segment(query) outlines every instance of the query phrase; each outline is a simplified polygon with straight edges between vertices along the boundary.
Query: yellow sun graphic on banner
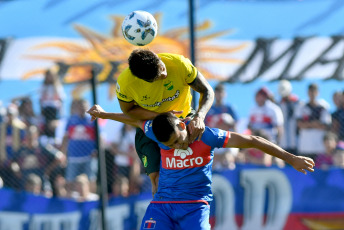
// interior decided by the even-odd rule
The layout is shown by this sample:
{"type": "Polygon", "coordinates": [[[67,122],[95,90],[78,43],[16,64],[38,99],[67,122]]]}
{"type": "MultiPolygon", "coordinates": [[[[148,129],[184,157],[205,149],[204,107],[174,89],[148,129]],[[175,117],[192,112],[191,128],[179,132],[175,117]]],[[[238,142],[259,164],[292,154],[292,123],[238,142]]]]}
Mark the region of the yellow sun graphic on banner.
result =
{"type": "MultiPolygon", "coordinates": [[[[63,66],[67,66],[68,70],[61,76],[63,84],[87,82],[91,76],[90,69],[83,66],[78,66],[79,63],[96,63],[102,66],[101,70],[97,76],[97,83],[109,83],[109,98],[114,97],[116,80],[119,75],[127,66],[127,59],[134,48],[137,48],[125,40],[122,34],[121,27],[124,16],[116,16],[109,16],[114,23],[112,30],[111,36],[106,36],[92,30],[84,26],[76,24],[73,25],[74,29],[85,39],[86,43],[82,44],[77,42],[65,41],[48,42],[32,47],[31,52],[49,48],[55,48],[68,54],[64,56],[59,55],[53,56],[29,54],[24,56],[25,58],[51,61],[57,64],[58,70],[63,66]]],[[[241,63],[244,61],[234,58],[227,57],[228,55],[239,51],[247,47],[248,43],[243,43],[233,47],[228,47],[211,45],[207,42],[213,39],[234,32],[230,29],[197,37],[196,43],[196,50],[197,56],[196,65],[200,72],[209,79],[217,79],[216,75],[203,66],[208,63],[241,63]]],[[[157,53],[170,52],[180,54],[189,57],[189,52],[190,48],[188,35],[189,31],[188,27],[172,29],[162,34],[160,27],[158,36],[150,44],[144,47],[157,53]]],[[[195,27],[197,32],[207,32],[211,27],[211,22],[207,20],[195,27]]],[[[46,69],[38,69],[25,73],[22,79],[28,79],[39,74],[45,73],[46,69]]],[[[76,96],[83,92],[87,88],[89,84],[77,84],[73,94],[76,96]]],[[[161,25],[161,12],[153,15],[156,18],[158,25],[161,25]]]]}

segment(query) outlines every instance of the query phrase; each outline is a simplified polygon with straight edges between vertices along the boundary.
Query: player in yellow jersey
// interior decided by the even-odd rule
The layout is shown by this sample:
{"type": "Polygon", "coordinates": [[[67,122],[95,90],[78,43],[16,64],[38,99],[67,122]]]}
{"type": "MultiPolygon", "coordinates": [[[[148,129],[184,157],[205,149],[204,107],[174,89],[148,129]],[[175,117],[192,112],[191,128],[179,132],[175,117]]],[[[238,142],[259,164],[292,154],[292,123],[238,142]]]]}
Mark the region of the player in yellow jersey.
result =
{"type": "MultiPolygon", "coordinates": [[[[213,90],[202,74],[193,66],[190,60],[181,55],[166,53],[156,54],[148,49],[137,49],[132,52],[128,60],[130,66],[122,72],[118,78],[116,91],[120,106],[122,111],[129,116],[138,120],[148,120],[153,119],[160,113],[171,111],[182,111],[180,117],[184,118],[188,116],[192,115],[192,120],[188,126],[189,131],[191,135],[190,142],[201,138],[205,128],[204,119],[214,100],[214,94],[213,90]],[[191,88],[200,94],[199,105],[197,111],[193,111],[191,105],[192,99],[191,88]]],[[[152,183],[152,191],[154,195],[157,188],[160,162],[160,150],[157,144],[146,136],[141,129],[137,129],[136,133],[135,142],[136,150],[152,183]]]]}

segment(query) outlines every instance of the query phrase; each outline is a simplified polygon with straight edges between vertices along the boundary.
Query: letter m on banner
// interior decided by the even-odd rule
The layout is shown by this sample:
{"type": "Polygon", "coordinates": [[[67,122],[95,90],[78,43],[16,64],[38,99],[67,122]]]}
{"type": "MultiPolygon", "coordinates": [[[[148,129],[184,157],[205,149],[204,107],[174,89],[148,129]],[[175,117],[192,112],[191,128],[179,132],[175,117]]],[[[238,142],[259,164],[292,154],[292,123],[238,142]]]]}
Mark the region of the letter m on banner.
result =
{"type": "Polygon", "coordinates": [[[6,50],[7,49],[11,39],[9,38],[0,38],[0,68],[1,70],[1,66],[6,50]]]}

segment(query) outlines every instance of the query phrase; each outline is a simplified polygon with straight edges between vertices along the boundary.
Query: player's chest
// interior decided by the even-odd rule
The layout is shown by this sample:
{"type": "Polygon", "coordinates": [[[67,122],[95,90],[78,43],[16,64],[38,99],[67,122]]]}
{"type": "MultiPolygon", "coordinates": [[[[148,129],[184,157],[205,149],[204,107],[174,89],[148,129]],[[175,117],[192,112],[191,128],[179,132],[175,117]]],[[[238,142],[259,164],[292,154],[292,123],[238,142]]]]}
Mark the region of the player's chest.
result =
{"type": "Polygon", "coordinates": [[[201,142],[195,142],[186,149],[187,150],[179,149],[161,150],[161,155],[162,167],[166,169],[179,169],[192,168],[201,167],[206,165],[211,162],[212,156],[211,151],[212,151],[211,147],[207,145],[200,141],[201,142]]]}
{"type": "Polygon", "coordinates": [[[151,84],[147,84],[141,85],[140,84],[132,86],[132,93],[136,102],[142,104],[160,101],[167,101],[172,100],[179,97],[180,93],[184,90],[186,86],[181,82],[177,80],[171,79],[167,79],[163,80],[160,80],[151,84]]]}

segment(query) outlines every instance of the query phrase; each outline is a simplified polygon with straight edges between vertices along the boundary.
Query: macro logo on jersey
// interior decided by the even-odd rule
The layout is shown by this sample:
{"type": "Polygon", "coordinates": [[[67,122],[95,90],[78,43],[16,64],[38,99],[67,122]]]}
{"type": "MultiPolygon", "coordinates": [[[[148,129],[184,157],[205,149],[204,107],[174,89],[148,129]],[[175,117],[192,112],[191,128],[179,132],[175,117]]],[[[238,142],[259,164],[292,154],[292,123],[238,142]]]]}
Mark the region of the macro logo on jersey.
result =
{"type": "Polygon", "coordinates": [[[187,150],[179,149],[175,149],[174,152],[174,156],[178,156],[182,158],[183,159],[187,158],[186,157],[186,156],[194,154],[193,153],[193,152],[191,148],[189,146],[187,150]]]}
{"type": "Polygon", "coordinates": [[[211,159],[210,154],[211,147],[207,145],[200,141],[198,144],[193,143],[189,146],[187,150],[177,149],[161,150],[162,162],[162,167],[165,169],[179,169],[194,168],[203,166],[209,163],[211,159]]]}

